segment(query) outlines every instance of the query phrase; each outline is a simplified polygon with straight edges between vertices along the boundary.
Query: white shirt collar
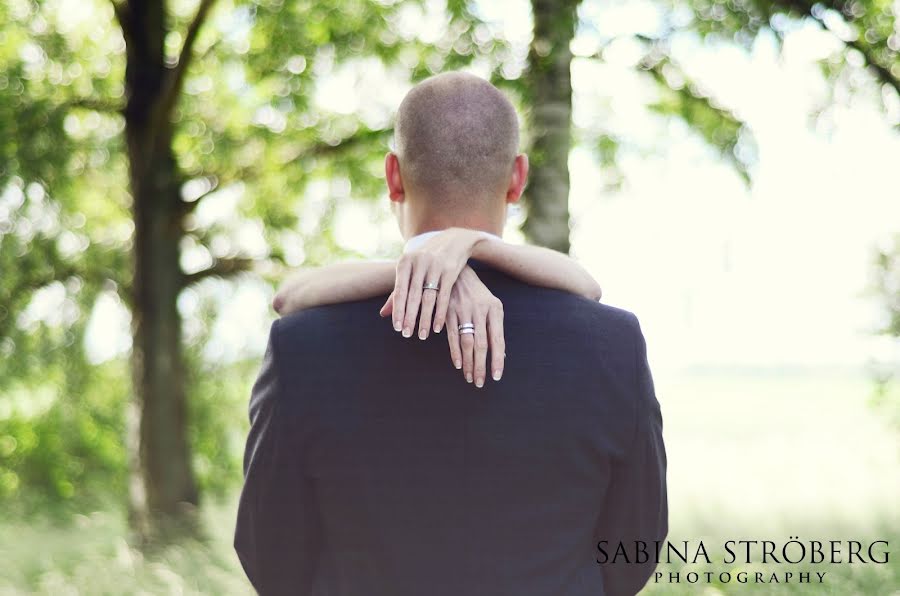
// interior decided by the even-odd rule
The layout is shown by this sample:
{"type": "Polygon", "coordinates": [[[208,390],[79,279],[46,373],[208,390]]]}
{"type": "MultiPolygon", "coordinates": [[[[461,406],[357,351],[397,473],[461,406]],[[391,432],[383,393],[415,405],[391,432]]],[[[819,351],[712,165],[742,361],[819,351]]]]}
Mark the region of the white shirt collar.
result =
{"type": "MultiPolygon", "coordinates": [[[[419,248],[431,238],[438,234],[444,230],[435,230],[418,234],[408,239],[405,244],[403,252],[406,253],[419,248]]],[[[482,231],[480,233],[484,235],[484,237],[501,240],[499,236],[488,232],[482,231]]]]}

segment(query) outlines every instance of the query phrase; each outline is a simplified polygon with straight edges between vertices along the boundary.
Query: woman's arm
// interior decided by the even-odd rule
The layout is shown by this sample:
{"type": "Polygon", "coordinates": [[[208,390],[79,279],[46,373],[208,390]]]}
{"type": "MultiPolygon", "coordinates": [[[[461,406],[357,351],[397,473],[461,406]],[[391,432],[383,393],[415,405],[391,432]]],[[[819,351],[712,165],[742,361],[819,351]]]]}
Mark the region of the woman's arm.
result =
{"type": "Polygon", "coordinates": [[[369,298],[389,293],[393,288],[396,269],[396,261],[373,261],[371,262],[341,263],[310,269],[301,270],[290,277],[284,282],[274,297],[273,308],[282,316],[300,310],[321,305],[347,302],[369,298]]]}
{"type": "Polygon", "coordinates": [[[563,290],[593,300],[599,300],[602,295],[601,287],[595,279],[572,258],[555,250],[531,245],[514,245],[497,238],[483,238],[473,246],[471,257],[485,263],[506,274],[519,280],[533,285],[563,290]]]}
{"type": "MultiPolygon", "coordinates": [[[[398,309],[393,309],[395,328],[409,338],[423,295],[422,288],[411,288],[410,283],[416,275],[416,268],[424,281],[428,269],[434,269],[433,280],[447,285],[445,295],[449,303],[449,292],[468,258],[475,258],[517,279],[533,285],[558,289],[596,300],[603,294],[599,285],[577,262],[566,255],[546,248],[524,245],[513,245],[475,230],[451,228],[434,237],[420,249],[404,255],[399,264],[391,261],[344,263],[299,271],[286,280],[278,291],[273,302],[274,309],[282,315],[319,305],[359,300],[389,293],[406,283],[402,296],[405,303],[398,309]],[[406,329],[402,326],[408,304],[411,316],[406,329]]],[[[443,324],[441,297],[429,296],[433,292],[425,292],[426,306],[429,298],[436,298],[438,309],[434,327],[438,331],[443,324]]],[[[431,312],[419,332],[428,333],[431,312]]]]}
{"type": "Polygon", "coordinates": [[[598,300],[601,294],[599,286],[587,272],[566,255],[544,248],[511,245],[478,231],[454,228],[437,235],[417,250],[404,254],[398,262],[385,261],[337,264],[298,272],[289,278],[278,291],[273,302],[274,309],[281,315],[320,305],[360,300],[390,293],[381,316],[392,315],[394,328],[410,338],[418,317],[420,339],[427,339],[434,315],[433,330],[439,332],[447,320],[455,328],[447,330],[452,357],[457,368],[462,368],[467,380],[481,387],[485,378],[486,350],[475,348],[473,341],[487,334],[487,341],[474,342],[481,346],[490,345],[493,377],[499,381],[503,368],[502,306],[465,263],[472,257],[526,283],[563,290],[598,300]],[[456,327],[459,321],[476,323],[475,337],[458,334],[456,327]],[[436,292],[424,288],[425,283],[438,285],[436,292]]]}
{"type": "MultiPolygon", "coordinates": [[[[491,352],[491,374],[495,380],[500,380],[504,366],[505,348],[502,319],[502,304],[484,285],[470,267],[465,267],[453,285],[447,318],[453,323],[447,330],[451,358],[456,368],[461,369],[468,382],[483,387],[487,374],[487,347],[491,352]],[[459,335],[456,325],[458,321],[475,323],[474,335],[459,335]]],[[[275,310],[282,316],[300,310],[321,305],[353,301],[386,294],[394,288],[397,265],[394,261],[337,264],[299,271],[286,280],[276,294],[273,303],[275,310]]],[[[389,297],[380,313],[384,318],[391,314],[392,297],[389,297]]]]}

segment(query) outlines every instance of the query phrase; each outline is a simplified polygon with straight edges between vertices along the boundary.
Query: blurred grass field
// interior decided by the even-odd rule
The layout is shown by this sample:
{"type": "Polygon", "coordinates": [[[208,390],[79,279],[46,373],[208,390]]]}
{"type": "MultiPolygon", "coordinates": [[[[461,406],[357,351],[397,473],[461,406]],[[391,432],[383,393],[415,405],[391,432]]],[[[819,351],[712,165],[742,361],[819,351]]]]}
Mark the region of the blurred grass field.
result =
{"type": "MultiPolygon", "coordinates": [[[[671,541],[705,542],[714,565],[660,565],[661,572],[716,571],[826,571],[825,584],[725,584],[649,583],[646,594],[900,594],[900,506],[900,434],[870,402],[872,383],[861,373],[833,370],[768,372],[714,371],[656,375],[656,387],[663,409],[669,461],[671,541]],[[727,540],[772,540],[781,546],[792,535],[804,540],[889,540],[890,564],[729,566],[721,563],[722,544],[727,540]]],[[[0,518],[0,594],[92,595],[115,594],[252,594],[231,548],[235,502],[231,499],[204,506],[205,539],[170,547],[146,557],[128,546],[124,514],[116,510],[86,513],[62,521],[49,518],[34,520],[0,518]]]]}

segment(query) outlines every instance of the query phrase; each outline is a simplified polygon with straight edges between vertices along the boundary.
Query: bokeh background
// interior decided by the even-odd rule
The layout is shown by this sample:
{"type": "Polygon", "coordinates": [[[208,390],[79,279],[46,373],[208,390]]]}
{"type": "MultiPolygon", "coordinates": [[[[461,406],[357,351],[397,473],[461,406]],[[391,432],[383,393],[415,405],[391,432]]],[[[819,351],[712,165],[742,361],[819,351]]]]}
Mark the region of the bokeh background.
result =
{"type": "MultiPolygon", "coordinates": [[[[900,540],[900,399],[896,380],[900,359],[900,4],[886,0],[502,0],[334,0],[1,0],[0,5],[0,594],[241,594],[250,592],[230,547],[246,420],[246,403],[267,336],[273,290],[290,269],[348,259],[391,258],[401,247],[381,179],[382,157],[390,146],[391,116],[410,85],[434,73],[461,68],[491,78],[519,107],[533,172],[524,207],[511,214],[506,237],[571,252],[602,283],[605,302],[635,311],[643,324],[665,421],[670,464],[671,540],[808,539],[900,540]]],[[[828,565],[825,585],[650,584],[647,593],[778,593],[891,594],[900,589],[899,554],[893,551],[891,565],[828,565]]],[[[671,564],[667,571],[708,569],[671,564]]]]}

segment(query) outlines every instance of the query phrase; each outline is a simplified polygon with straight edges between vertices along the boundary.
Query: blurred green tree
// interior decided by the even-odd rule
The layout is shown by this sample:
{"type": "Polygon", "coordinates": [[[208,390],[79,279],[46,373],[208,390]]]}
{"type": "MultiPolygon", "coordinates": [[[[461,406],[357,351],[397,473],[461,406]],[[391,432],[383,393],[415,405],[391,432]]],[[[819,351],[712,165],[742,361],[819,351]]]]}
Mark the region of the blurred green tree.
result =
{"type": "MultiPolygon", "coordinates": [[[[332,2],[107,0],[88,2],[12,0],[0,6],[0,188],[4,189],[0,253],[4,268],[0,335],[4,343],[3,381],[10,396],[51,388],[80,394],[99,377],[84,354],[84,330],[101,294],[111,294],[131,311],[131,376],[137,416],[118,410],[110,433],[123,432],[127,420],[136,420],[130,499],[132,521],[143,537],[165,535],[167,528],[181,527],[199,498],[192,450],[209,442],[189,439],[189,378],[178,299],[185,289],[211,277],[230,277],[260,262],[283,262],[285,242],[300,246],[308,263],[334,253],[327,231],[331,205],[311,216],[323,220],[288,240],[284,232],[298,227],[297,202],[310,179],[332,180],[374,196],[373,173],[389,134],[387,121],[370,127],[363,117],[314,110],[311,97],[318,75],[346,61],[374,59],[412,70],[415,77],[462,66],[480,52],[490,53],[497,44],[470,38],[475,18],[463,2],[448,4],[447,33],[428,45],[399,27],[405,5],[354,0],[332,2]],[[195,216],[198,206],[211,195],[238,192],[243,222],[258,222],[269,248],[250,253],[222,223],[201,224],[195,216]],[[61,320],[28,319],[28,308],[57,294],[63,313],[61,320]],[[76,374],[87,380],[75,386],[76,374]]],[[[24,479],[10,469],[48,471],[46,444],[55,433],[46,432],[29,443],[8,432],[4,478],[9,493],[24,479]]],[[[73,493],[72,477],[60,472],[62,487],[52,492],[64,497],[73,493]]],[[[193,409],[208,423],[212,410],[193,409]]],[[[123,369],[106,380],[122,383],[123,369]]]]}

